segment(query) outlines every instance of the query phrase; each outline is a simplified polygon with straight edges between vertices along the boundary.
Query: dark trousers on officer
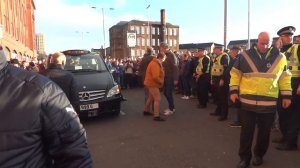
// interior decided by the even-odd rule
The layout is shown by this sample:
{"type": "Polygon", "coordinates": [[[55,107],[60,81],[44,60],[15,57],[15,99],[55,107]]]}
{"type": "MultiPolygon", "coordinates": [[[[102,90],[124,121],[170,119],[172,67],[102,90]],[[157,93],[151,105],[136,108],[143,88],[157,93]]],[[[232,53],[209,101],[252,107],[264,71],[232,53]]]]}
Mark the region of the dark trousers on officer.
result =
{"type": "Polygon", "coordinates": [[[216,115],[220,115],[220,117],[227,118],[228,114],[228,98],[229,86],[227,85],[219,86],[220,78],[218,77],[213,77],[214,92],[215,92],[217,108],[216,107],[215,113],[216,115]]]}
{"type": "Polygon", "coordinates": [[[283,97],[279,96],[278,106],[278,110],[279,120],[280,130],[282,134],[284,142],[290,145],[297,145],[299,131],[300,129],[300,95],[297,95],[296,92],[300,82],[300,78],[292,78],[291,84],[292,86],[292,94],[291,105],[286,109],[282,108],[282,98],[283,97]]]}
{"type": "Polygon", "coordinates": [[[256,138],[256,142],[254,150],[254,155],[259,157],[263,157],[267,151],[269,144],[270,133],[271,129],[274,119],[275,113],[259,113],[242,109],[240,109],[241,124],[242,126],[240,136],[240,142],[239,155],[241,159],[241,160],[245,160],[246,162],[250,162],[252,155],[252,144],[254,137],[255,129],[257,123],[258,132],[256,138]]]}
{"type": "Polygon", "coordinates": [[[208,73],[205,73],[203,74],[198,78],[197,83],[197,95],[199,103],[199,104],[201,107],[205,107],[207,106],[209,89],[209,83],[210,77],[208,73]]]}

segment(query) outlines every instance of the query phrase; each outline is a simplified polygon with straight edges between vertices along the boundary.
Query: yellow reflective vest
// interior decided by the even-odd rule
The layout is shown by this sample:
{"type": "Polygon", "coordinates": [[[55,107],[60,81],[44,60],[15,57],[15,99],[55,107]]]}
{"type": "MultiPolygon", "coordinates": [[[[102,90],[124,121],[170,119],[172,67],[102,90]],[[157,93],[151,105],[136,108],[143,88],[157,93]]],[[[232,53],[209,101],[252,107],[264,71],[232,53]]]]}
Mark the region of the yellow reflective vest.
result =
{"type": "Polygon", "coordinates": [[[291,90],[291,73],[286,69],[287,61],[285,55],[279,52],[280,51],[271,47],[264,58],[262,57],[255,47],[242,53],[234,65],[230,72],[231,77],[230,84],[230,93],[239,93],[239,97],[243,107],[243,105],[250,107],[256,107],[260,106],[264,108],[272,107],[273,111],[276,107],[279,90],[282,97],[290,98],[292,93],[291,90]]]}
{"type": "Polygon", "coordinates": [[[292,77],[300,77],[300,72],[299,68],[300,66],[299,57],[297,52],[299,48],[299,44],[294,44],[285,52],[283,53],[286,55],[287,59],[287,65],[292,75],[292,77]]]}
{"type": "MultiPolygon", "coordinates": [[[[211,72],[211,76],[222,76],[224,72],[224,65],[222,65],[221,60],[223,56],[229,57],[228,56],[226,53],[223,53],[215,57],[212,65],[211,72]]],[[[226,67],[229,63],[229,62],[228,60],[226,67]]]]}
{"type": "MultiPolygon", "coordinates": [[[[210,58],[206,55],[203,56],[198,59],[198,64],[196,68],[196,72],[198,75],[202,75],[203,73],[204,64],[203,66],[203,60],[205,57],[209,60],[210,58]]],[[[209,73],[209,68],[210,60],[209,62],[208,60],[208,64],[207,68],[204,73],[209,73]]]]}

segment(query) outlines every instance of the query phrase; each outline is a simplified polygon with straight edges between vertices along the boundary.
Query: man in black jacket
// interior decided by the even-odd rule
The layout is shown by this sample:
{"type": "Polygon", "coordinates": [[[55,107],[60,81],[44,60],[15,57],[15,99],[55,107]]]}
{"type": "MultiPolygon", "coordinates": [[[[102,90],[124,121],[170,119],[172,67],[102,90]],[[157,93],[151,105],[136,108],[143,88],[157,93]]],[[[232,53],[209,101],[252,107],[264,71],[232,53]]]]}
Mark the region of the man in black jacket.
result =
{"type": "Polygon", "coordinates": [[[64,70],[64,66],[66,62],[66,57],[63,53],[59,52],[56,52],[50,56],[50,63],[48,67],[42,74],[47,77],[49,78],[57,84],[64,92],[74,108],[78,113],[79,107],[79,98],[77,88],[77,84],[76,80],[74,76],[71,72],[64,70]]]}
{"type": "Polygon", "coordinates": [[[48,79],[36,73],[26,71],[8,64],[4,53],[0,45],[0,111],[0,167],[54,167],[83,168],[92,167],[92,161],[90,153],[88,149],[85,130],[81,124],[77,115],[64,93],[59,87],[48,79]]]}

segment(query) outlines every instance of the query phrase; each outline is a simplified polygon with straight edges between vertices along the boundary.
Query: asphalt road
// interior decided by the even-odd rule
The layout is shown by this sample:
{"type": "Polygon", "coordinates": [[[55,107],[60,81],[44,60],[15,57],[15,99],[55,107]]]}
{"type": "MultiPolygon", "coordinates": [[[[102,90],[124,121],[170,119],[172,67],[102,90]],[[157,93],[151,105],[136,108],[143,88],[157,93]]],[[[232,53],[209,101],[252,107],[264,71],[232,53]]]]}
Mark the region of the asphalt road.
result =
{"type": "MultiPolygon", "coordinates": [[[[132,89],[122,91],[128,101],[122,103],[122,113],[118,116],[103,116],[96,118],[86,120],[82,120],[83,124],[87,131],[88,143],[92,155],[95,168],[235,168],[239,160],[238,154],[239,138],[240,128],[231,128],[229,125],[233,118],[235,113],[234,109],[230,109],[229,119],[223,122],[217,121],[217,118],[208,114],[214,111],[215,105],[209,104],[207,109],[196,109],[197,99],[186,100],[182,100],[179,95],[175,95],[176,114],[168,116],[166,122],[154,122],[151,117],[142,115],[144,99],[144,94],[143,89],[132,89]]],[[[300,168],[300,150],[296,151],[277,151],[275,148],[276,144],[271,143],[268,151],[264,159],[264,164],[260,168],[300,168]]],[[[161,112],[167,107],[165,97],[162,96],[161,112]]],[[[272,131],[272,137],[278,136],[278,132],[272,131]]]]}

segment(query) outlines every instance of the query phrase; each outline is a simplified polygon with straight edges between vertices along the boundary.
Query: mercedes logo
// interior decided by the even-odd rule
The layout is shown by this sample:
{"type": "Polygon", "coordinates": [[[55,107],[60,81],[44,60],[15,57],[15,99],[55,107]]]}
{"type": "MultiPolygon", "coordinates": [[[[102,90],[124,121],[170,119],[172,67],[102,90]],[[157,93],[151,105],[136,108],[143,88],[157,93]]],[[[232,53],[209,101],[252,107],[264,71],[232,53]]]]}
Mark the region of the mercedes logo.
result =
{"type": "Polygon", "coordinates": [[[90,96],[90,93],[86,92],[83,93],[81,98],[84,100],[89,100],[90,96]]]}

